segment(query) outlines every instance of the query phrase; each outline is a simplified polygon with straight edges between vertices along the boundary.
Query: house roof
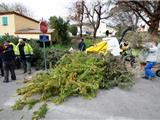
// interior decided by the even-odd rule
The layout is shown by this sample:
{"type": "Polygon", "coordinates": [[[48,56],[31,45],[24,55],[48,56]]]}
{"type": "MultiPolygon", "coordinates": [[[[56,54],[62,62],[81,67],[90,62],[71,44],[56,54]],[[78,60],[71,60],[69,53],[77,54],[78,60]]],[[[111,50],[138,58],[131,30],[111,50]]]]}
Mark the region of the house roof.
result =
{"type": "Polygon", "coordinates": [[[14,11],[8,11],[6,12],[0,12],[0,15],[7,15],[14,14],[25,18],[38,23],[40,22],[32,18],[21,14],[14,11]]]}
{"type": "MultiPolygon", "coordinates": [[[[26,28],[24,29],[18,30],[14,33],[17,34],[42,34],[42,31],[41,33],[40,29],[26,28]]],[[[50,34],[55,30],[49,29],[47,30],[49,31],[45,34],[50,34]]]]}

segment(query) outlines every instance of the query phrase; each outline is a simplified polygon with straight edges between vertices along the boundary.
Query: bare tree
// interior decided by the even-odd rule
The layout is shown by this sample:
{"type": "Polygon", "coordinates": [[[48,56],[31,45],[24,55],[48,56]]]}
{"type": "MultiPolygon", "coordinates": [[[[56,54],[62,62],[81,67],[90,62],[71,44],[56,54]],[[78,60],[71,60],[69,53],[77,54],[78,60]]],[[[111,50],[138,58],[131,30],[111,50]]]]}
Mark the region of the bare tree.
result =
{"type": "Polygon", "coordinates": [[[19,12],[21,14],[28,16],[32,16],[31,10],[26,7],[26,6],[20,3],[14,3],[13,6],[13,10],[19,12]]]}
{"type": "Polygon", "coordinates": [[[30,16],[32,16],[31,11],[32,10],[30,10],[24,5],[20,3],[16,3],[12,4],[1,3],[0,6],[0,11],[2,12],[11,11],[15,11],[23,15],[30,16]]]}
{"type": "Polygon", "coordinates": [[[85,11],[87,13],[85,13],[89,21],[92,26],[94,31],[93,34],[93,38],[96,38],[96,34],[98,29],[100,25],[101,20],[110,18],[112,15],[109,11],[110,6],[112,2],[110,1],[112,0],[110,0],[107,2],[103,2],[100,0],[96,0],[98,1],[93,2],[92,6],[88,6],[85,4],[84,3],[85,11]]]}
{"type": "Polygon", "coordinates": [[[111,17],[111,21],[113,25],[114,22],[114,25],[120,25],[124,28],[129,27],[127,26],[132,26],[134,30],[136,29],[138,25],[137,25],[140,20],[140,17],[136,14],[137,13],[133,11],[127,7],[122,5],[118,6],[116,4],[116,6],[111,9],[113,10],[111,10],[114,15],[111,17]]]}
{"type": "MultiPolygon", "coordinates": [[[[137,14],[149,27],[149,31],[148,31],[153,37],[154,35],[154,38],[157,38],[159,25],[160,19],[160,0],[148,0],[144,1],[134,0],[135,1],[131,0],[133,1],[118,1],[119,6],[120,5],[124,5],[129,8],[137,14]]],[[[156,39],[152,39],[154,40],[156,39]]]]}
{"type": "Polygon", "coordinates": [[[1,3],[0,6],[0,12],[9,11],[10,8],[8,7],[10,6],[4,3],[1,3]]]}
{"type": "Polygon", "coordinates": [[[72,8],[70,9],[71,13],[69,16],[69,20],[70,19],[77,22],[80,29],[80,37],[82,37],[82,29],[84,17],[84,6],[85,2],[83,0],[79,0],[74,3],[73,4],[72,8]]]}

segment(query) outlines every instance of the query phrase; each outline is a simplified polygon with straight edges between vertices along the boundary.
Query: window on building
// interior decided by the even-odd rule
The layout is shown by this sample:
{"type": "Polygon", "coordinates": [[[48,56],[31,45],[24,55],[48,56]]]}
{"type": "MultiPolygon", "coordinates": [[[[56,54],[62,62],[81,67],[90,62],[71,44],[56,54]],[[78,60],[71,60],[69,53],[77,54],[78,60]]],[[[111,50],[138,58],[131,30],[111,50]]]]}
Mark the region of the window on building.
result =
{"type": "Polygon", "coordinates": [[[7,24],[8,26],[8,19],[5,15],[3,18],[2,16],[2,25],[6,26],[7,24]]]}

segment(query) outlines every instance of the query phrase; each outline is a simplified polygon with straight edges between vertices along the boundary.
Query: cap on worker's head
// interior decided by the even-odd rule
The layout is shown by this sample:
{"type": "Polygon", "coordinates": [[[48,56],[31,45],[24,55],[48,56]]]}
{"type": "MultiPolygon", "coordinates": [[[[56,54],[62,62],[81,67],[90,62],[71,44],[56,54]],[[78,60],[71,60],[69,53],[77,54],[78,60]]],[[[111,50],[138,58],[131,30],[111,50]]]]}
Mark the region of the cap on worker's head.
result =
{"type": "Polygon", "coordinates": [[[17,41],[22,42],[23,42],[23,39],[21,38],[17,41]]]}

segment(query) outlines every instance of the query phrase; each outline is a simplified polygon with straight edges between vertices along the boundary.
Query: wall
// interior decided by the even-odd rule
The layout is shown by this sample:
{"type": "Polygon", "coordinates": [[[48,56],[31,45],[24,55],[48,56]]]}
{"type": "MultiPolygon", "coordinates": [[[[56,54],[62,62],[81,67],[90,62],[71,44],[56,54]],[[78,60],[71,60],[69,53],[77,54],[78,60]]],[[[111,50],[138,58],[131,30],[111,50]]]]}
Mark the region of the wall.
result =
{"type": "MultiPolygon", "coordinates": [[[[30,38],[35,39],[39,39],[39,35],[41,34],[16,34],[16,36],[20,38],[23,38],[32,39],[30,38]]],[[[51,40],[51,34],[45,34],[49,36],[49,40],[51,40]]]]}
{"type": "Polygon", "coordinates": [[[15,26],[14,15],[13,14],[11,15],[1,15],[0,18],[0,35],[4,35],[5,33],[9,33],[9,35],[14,35],[15,30],[15,26]],[[2,24],[2,17],[5,16],[6,16],[8,20],[8,25],[4,26],[2,24]]]}
{"type": "Polygon", "coordinates": [[[15,20],[15,31],[28,28],[38,29],[39,27],[39,23],[33,21],[25,18],[21,16],[15,15],[14,14],[15,20]]]}

